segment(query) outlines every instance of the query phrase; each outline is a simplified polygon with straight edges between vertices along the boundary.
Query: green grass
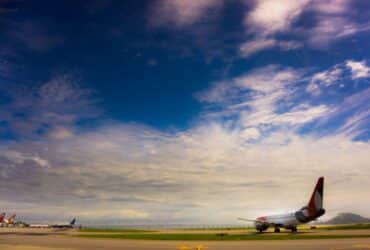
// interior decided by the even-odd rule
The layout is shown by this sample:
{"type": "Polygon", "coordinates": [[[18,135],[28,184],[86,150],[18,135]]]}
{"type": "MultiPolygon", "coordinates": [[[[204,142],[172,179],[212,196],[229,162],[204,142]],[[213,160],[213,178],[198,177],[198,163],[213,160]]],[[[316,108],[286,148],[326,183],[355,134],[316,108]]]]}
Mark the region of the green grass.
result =
{"type": "Polygon", "coordinates": [[[152,230],[136,229],[118,229],[120,228],[115,229],[107,228],[108,229],[100,228],[83,228],[79,230],[79,232],[90,233],[147,233],[156,232],[152,230]]]}
{"type": "Polygon", "coordinates": [[[200,227],[196,228],[176,228],[173,230],[182,231],[225,231],[242,230],[255,230],[255,227],[200,227]]]}
{"type": "Polygon", "coordinates": [[[357,230],[366,229],[370,229],[370,224],[350,224],[346,225],[340,225],[326,226],[318,227],[318,229],[333,230],[357,230]]]}
{"type": "Polygon", "coordinates": [[[370,238],[370,234],[352,235],[317,235],[293,234],[228,234],[224,235],[214,234],[165,234],[161,233],[155,234],[105,234],[83,235],[78,235],[78,237],[97,238],[122,239],[150,240],[154,240],[189,241],[230,241],[253,240],[288,240],[311,239],[329,239],[352,238],[370,238]]]}

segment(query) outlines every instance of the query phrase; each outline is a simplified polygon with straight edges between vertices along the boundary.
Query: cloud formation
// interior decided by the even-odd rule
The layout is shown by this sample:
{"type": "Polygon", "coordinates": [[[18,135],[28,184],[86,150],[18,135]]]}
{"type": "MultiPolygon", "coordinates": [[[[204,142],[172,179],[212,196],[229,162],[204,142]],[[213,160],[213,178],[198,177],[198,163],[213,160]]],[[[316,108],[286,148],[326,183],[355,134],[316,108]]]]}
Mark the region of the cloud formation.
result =
{"type": "Polygon", "coordinates": [[[245,29],[247,34],[254,34],[255,38],[241,43],[239,50],[242,57],[248,57],[260,51],[274,47],[284,50],[283,44],[287,42],[297,44],[290,49],[300,48],[304,42],[312,48],[321,49],[326,48],[331,44],[352,35],[369,30],[370,26],[369,23],[356,21],[351,17],[356,15],[356,11],[352,7],[352,1],[346,0],[319,1],[313,0],[305,0],[295,1],[289,0],[279,1],[262,0],[256,1],[251,10],[246,12],[244,20],[245,29]],[[310,15],[312,23],[309,27],[298,22],[304,14],[310,15]],[[292,36],[299,40],[286,41],[281,38],[281,35],[292,36]]]}
{"type": "Polygon", "coordinates": [[[370,76],[370,66],[369,68],[366,64],[366,61],[357,61],[349,60],[346,62],[346,66],[351,69],[352,75],[352,79],[367,78],[370,76]]]}
{"type": "Polygon", "coordinates": [[[262,37],[279,32],[289,30],[292,24],[296,19],[303,11],[306,6],[309,2],[309,0],[300,0],[296,1],[292,0],[275,1],[271,0],[258,0],[255,5],[251,11],[246,13],[244,23],[249,32],[257,33],[262,37]]]}
{"type": "Polygon", "coordinates": [[[359,61],[351,60],[347,60],[346,62],[335,65],[327,70],[322,71],[314,74],[311,78],[310,82],[305,89],[310,93],[314,95],[321,95],[322,91],[331,87],[334,85],[344,87],[344,84],[350,84],[346,82],[349,82],[350,80],[361,79],[365,79],[370,77],[370,69],[367,65],[366,60],[359,61]],[[348,75],[347,73],[348,69],[350,71],[348,75]]]}
{"type": "Polygon", "coordinates": [[[364,201],[370,187],[369,180],[370,69],[367,60],[359,59],[365,53],[356,53],[364,47],[344,51],[338,58],[343,58],[348,53],[352,57],[338,62],[336,56],[324,57],[313,67],[298,67],[295,60],[298,53],[291,53],[285,57],[277,57],[275,52],[297,50],[317,59],[318,49],[336,52],[336,48],[329,50],[334,43],[369,29],[366,12],[360,14],[355,2],[342,0],[323,1],[309,0],[296,1],[282,0],[231,1],[215,0],[183,1],[158,0],[149,2],[142,14],[140,4],[126,6],[121,2],[100,1],[91,6],[80,5],[82,13],[61,24],[60,29],[69,30],[60,36],[50,27],[33,19],[9,23],[0,46],[0,166],[1,208],[7,212],[16,211],[22,220],[33,222],[54,222],[75,217],[82,223],[100,224],[217,223],[236,224],[236,215],[250,217],[294,209],[306,203],[317,177],[325,175],[329,191],[324,195],[329,217],[338,211],[350,210],[368,215],[369,201],[364,201]],[[175,104],[190,101],[192,90],[201,110],[199,114],[191,105],[187,111],[156,116],[155,107],[141,108],[157,100],[146,95],[158,90],[162,107],[177,108],[175,104]],[[142,113],[155,117],[160,125],[168,126],[172,119],[194,115],[180,127],[156,128],[138,122],[124,122],[129,118],[146,120],[142,113]],[[75,62],[76,70],[94,80],[86,83],[69,74],[53,75],[50,80],[40,82],[45,76],[69,66],[69,62],[75,62]],[[226,55],[226,61],[210,60],[205,64],[197,57],[205,51],[213,58],[226,55]],[[134,116],[116,113],[117,106],[124,103],[136,103],[126,109],[134,116]],[[264,50],[269,60],[247,60],[264,50]],[[61,46],[69,34],[72,42],[59,51],[52,49],[61,46]],[[101,67],[88,59],[92,56],[108,64],[101,67]],[[132,23],[141,24],[143,15],[149,23],[133,28],[132,23]],[[19,76],[19,68],[27,68],[30,73],[19,76]],[[135,15],[122,15],[122,9],[134,11],[135,15]],[[103,22],[90,23],[91,18],[104,18],[103,22]],[[81,46],[89,39],[93,42],[81,51],[81,46]],[[89,20],[80,28],[80,17],[89,20]],[[104,11],[109,11],[112,15],[105,19],[104,11]],[[117,20],[124,20],[123,24],[116,28],[117,20]],[[94,52],[109,44],[100,54],[94,52]],[[93,88],[102,89],[101,97],[93,88]],[[121,94],[129,99],[122,101],[121,94]]]}
{"type": "MultiPolygon", "coordinates": [[[[305,46],[316,49],[325,49],[336,42],[370,29],[369,23],[361,19],[353,18],[358,15],[359,10],[353,6],[357,4],[350,0],[331,0],[326,2],[315,0],[285,0],[281,1],[265,0],[241,1],[237,3],[245,6],[244,14],[240,24],[244,29],[244,37],[238,40],[239,47],[236,51],[237,55],[246,58],[250,57],[264,50],[277,49],[284,51],[294,50],[305,46]]],[[[203,34],[206,29],[208,21],[213,19],[214,25],[228,21],[221,19],[222,15],[217,15],[232,3],[222,0],[180,1],[157,0],[151,7],[149,13],[149,24],[153,27],[164,27],[178,29],[197,34],[203,34]]],[[[218,46],[227,47],[226,43],[218,46]]],[[[209,36],[208,42],[214,40],[209,36]]]]}
{"type": "Polygon", "coordinates": [[[304,45],[300,42],[292,40],[290,42],[289,40],[285,41],[279,41],[273,38],[259,37],[259,38],[242,43],[239,48],[239,52],[241,56],[246,58],[252,56],[257,53],[265,50],[272,49],[279,49],[283,51],[287,51],[297,49],[303,46],[304,45]]]}
{"type": "MultiPolygon", "coordinates": [[[[82,119],[87,119],[95,117],[100,113],[99,109],[93,104],[97,102],[93,97],[91,90],[81,88],[73,77],[69,75],[57,75],[45,84],[28,87],[3,85],[1,91],[9,100],[1,104],[1,108],[0,114],[3,120],[7,121],[10,130],[9,132],[19,136],[24,136],[28,137],[37,136],[50,132],[56,136],[58,132],[52,130],[71,126],[82,119]]],[[[61,135],[61,131],[59,131],[59,136],[61,135]]]]}
{"type": "Polygon", "coordinates": [[[348,191],[364,194],[368,181],[367,160],[368,144],[353,142],[344,137],[328,137],[320,139],[313,137],[303,137],[284,131],[274,133],[257,144],[246,142],[245,134],[224,125],[213,123],[199,126],[184,132],[169,134],[146,128],[117,125],[109,125],[86,134],[81,134],[64,141],[43,140],[31,145],[18,145],[11,150],[42,154],[51,164],[50,168],[33,167],[31,162],[20,162],[1,159],[1,181],[3,197],[11,203],[3,209],[15,208],[20,213],[39,216],[45,212],[46,219],[57,218],[61,215],[79,217],[82,223],[92,221],[96,223],[112,222],[112,218],[118,223],[158,223],[164,220],[179,223],[194,221],[201,223],[234,223],[236,214],[253,216],[270,211],[269,207],[278,207],[283,210],[299,207],[305,203],[314,182],[317,176],[325,174],[328,178],[328,185],[335,185],[335,190],[326,196],[326,206],[334,209],[351,207],[355,204],[359,212],[366,212],[368,203],[344,198],[351,195],[348,191]],[[281,189],[281,198],[287,201],[284,208],[273,196],[271,190],[281,189]],[[27,208],[33,203],[38,204],[37,210],[27,208]],[[334,200],[340,195],[343,200],[339,203],[334,200]],[[14,183],[14,178],[20,181],[14,183]]]}
{"type": "Polygon", "coordinates": [[[28,218],[47,221],[53,218],[67,219],[68,216],[79,217],[83,223],[158,223],[165,220],[175,223],[197,222],[202,223],[235,223],[235,214],[252,217],[270,211],[272,207],[279,207],[283,211],[304,205],[316,178],[322,175],[327,176],[327,185],[336,187],[325,197],[326,207],[333,209],[355,208],[366,215],[368,204],[361,199],[353,199],[353,191],[363,198],[369,184],[368,156],[369,142],[353,140],[369,121],[368,105],[364,109],[359,107],[370,100],[369,89],[357,93],[334,107],[323,102],[314,104],[304,99],[297,99],[312,77],[307,77],[308,70],[272,65],[249,71],[240,76],[216,83],[209,89],[196,96],[207,106],[198,122],[186,129],[177,131],[165,131],[138,124],[107,121],[94,128],[81,130],[77,124],[79,119],[96,116],[96,103],[91,90],[84,89],[67,76],[59,76],[44,84],[23,92],[12,91],[12,98],[6,105],[8,112],[4,118],[17,133],[24,134],[18,130],[19,114],[15,119],[11,113],[24,112],[21,123],[28,123],[33,129],[20,139],[3,141],[0,146],[0,184],[3,198],[8,201],[1,206],[7,210],[16,210],[28,218]],[[314,133],[300,133],[301,128],[317,121],[322,122],[340,117],[344,120],[335,133],[320,135],[314,133]],[[43,121],[53,128],[46,133],[33,134],[43,121]],[[272,190],[280,189],[280,196],[277,201],[272,190]],[[280,199],[287,200],[281,208],[280,199]]]}
{"type": "Polygon", "coordinates": [[[154,5],[151,10],[150,19],[149,21],[151,25],[158,26],[175,27],[182,28],[196,23],[206,19],[213,15],[214,12],[221,8],[223,4],[223,0],[190,0],[186,1],[176,0],[158,0],[154,5]]]}
{"type": "Polygon", "coordinates": [[[234,78],[229,82],[218,83],[211,89],[199,95],[200,100],[220,107],[222,111],[218,110],[214,113],[206,114],[209,116],[217,115],[224,116],[235,114],[239,115],[238,125],[244,128],[257,127],[264,130],[268,130],[272,127],[277,126],[293,126],[306,123],[314,120],[326,114],[328,108],[324,105],[312,106],[306,103],[297,104],[294,100],[294,95],[298,92],[300,83],[303,76],[303,71],[290,68],[283,68],[276,65],[269,66],[254,70],[242,76],[234,78]],[[287,106],[283,101],[289,103],[287,106]]]}

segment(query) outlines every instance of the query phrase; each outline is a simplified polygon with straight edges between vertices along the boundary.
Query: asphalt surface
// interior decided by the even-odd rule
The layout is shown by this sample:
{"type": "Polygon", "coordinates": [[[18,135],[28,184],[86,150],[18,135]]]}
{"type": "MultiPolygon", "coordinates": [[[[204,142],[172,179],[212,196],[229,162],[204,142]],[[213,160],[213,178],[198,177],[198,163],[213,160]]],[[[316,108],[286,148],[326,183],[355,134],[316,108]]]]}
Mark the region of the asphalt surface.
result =
{"type": "MultiPolygon", "coordinates": [[[[370,238],[331,239],[309,240],[272,240],[265,241],[261,240],[255,241],[237,241],[217,242],[213,241],[209,242],[204,242],[158,241],[134,240],[106,239],[94,239],[73,237],[69,231],[54,231],[38,229],[4,230],[0,229],[0,250],[93,250],[97,249],[128,250],[172,250],[179,249],[186,250],[197,249],[201,250],[205,249],[210,250],[254,249],[258,250],[275,249],[293,250],[297,249],[308,250],[308,249],[323,250],[352,250],[370,249],[370,238]]],[[[370,233],[370,230],[357,230],[359,234],[365,234],[370,233]]],[[[343,234],[343,230],[335,232],[338,234],[343,234]]]]}

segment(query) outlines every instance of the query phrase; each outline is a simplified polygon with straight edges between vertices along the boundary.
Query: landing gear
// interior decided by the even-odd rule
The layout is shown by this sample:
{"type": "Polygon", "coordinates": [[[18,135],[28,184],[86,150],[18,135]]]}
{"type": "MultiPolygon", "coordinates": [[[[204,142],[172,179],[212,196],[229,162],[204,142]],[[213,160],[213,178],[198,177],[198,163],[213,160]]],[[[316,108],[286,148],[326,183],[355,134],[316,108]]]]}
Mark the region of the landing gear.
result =
{"type": "Polygon", "coordinates": [[[292,227],[291,230],[292,233],[296,233],[297,232],[297,228],[296,227],[292,227]]]}
{"type": "Polygon", "coordinates": [[[269,226],[268,224],[260,223],[256,225],[256,230],[260,233],[261,233],[266,230],[267,230],[269,226]]]}
{"type": "Polygon", "coordinates": [[[274,232],[276,233],[280,233],[280,228],[276,227],[275,226],[274,232]]]}

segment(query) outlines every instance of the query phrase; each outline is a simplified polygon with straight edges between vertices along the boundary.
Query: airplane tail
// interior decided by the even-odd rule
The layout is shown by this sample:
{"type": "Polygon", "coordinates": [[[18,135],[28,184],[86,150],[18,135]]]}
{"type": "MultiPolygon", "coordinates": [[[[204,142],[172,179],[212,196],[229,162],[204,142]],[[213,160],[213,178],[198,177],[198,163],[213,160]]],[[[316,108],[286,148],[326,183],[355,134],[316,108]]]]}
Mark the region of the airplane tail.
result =
{"type": "Polygon", "coordinates": [[[308,212],[310,217],[317,217],[323,214],[325,211],[323,208],[323,197],[324,181],[324,177],[320,177],[317,182],[315,188],[313,192],[310,200],[308,204],[308,212]]]}
{"type": "Polygon", "coordinates": [[[15,212],[13,215],[8,218],[8,222],[9,224],[13,223],[13,219],[14,220],[16,216],[15,212]]]}
{"type": "Polygon", "coordinates": [[[0,214],[0,223],[3,222],[6,214],[5,213],[1,213],[3,214],[0,214]]]}
{"type": "Polygon", "coordinates": [[[75,225],[76,219],[74,217],[73,219],[70,223],[71,226],[75,225]]]}

